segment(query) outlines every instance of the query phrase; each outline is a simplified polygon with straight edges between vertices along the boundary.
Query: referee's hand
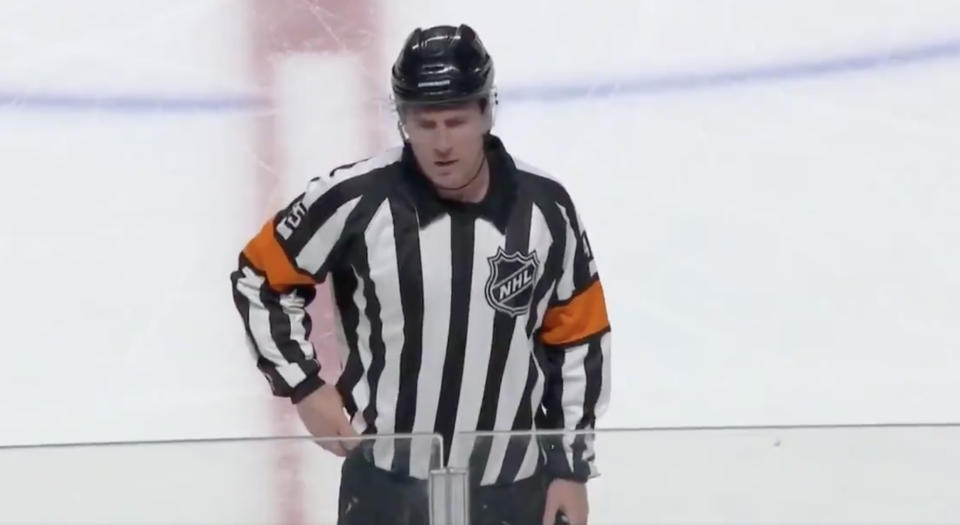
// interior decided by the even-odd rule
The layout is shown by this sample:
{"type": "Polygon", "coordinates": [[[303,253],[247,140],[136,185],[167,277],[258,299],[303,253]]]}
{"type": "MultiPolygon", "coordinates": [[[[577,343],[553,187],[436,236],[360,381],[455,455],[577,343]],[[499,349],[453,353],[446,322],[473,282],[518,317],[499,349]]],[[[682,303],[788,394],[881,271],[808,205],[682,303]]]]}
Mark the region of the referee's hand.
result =
{"type": "MultiPolygon", "coordinates": [[[[330,384],[325,384],[299,402],[296,406],[300,417],[309,432],[317,438],[354,437],[359,435],[353,429],[345,413],[342,400],[336,388],[330,384]]],[[[347,452],[359,443],[355,440],[344,441],[324,439],[318,442],[320,446],[338,456],[346,456],[347,452]]]]}
{"type": "Polygon", "coordinates": [[[551,482],[547,491],[545,510],[543,518],[543,525],[553,525],[560,523],[575,525],[587,525],[588,503],[586,485],[579,482],[562,479],[556,479],[551,482]],[[562,512],[564,517],[558,519],[558,514],[562,512]]]}

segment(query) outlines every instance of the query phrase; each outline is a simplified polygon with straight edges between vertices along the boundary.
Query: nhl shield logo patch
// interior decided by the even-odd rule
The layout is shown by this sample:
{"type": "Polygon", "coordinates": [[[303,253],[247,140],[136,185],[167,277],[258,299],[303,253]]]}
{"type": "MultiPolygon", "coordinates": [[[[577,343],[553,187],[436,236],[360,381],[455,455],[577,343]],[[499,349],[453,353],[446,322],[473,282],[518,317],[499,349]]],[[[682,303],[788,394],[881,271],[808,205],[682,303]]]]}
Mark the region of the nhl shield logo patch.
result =
{"type": "Polygon", "coordinates": [[[487,281],[485,291],[487,302],[496,310],[514,317],[524,313],[528,310],[531,301],[539,263],[536,253],[524,254],[517,252],[508,255],[502,248],[498,248],[497,254],[487,258],[490,268],[490,275],[487,281]]]}

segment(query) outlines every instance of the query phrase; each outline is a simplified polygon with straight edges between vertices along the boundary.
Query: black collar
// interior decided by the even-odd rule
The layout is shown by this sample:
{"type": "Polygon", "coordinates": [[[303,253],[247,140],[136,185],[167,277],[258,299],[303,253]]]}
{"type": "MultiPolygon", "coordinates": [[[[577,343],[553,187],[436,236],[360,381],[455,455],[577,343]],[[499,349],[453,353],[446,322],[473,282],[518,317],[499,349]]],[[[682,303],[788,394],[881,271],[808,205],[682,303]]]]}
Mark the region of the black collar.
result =
{"type": "Polygon", "coordinates": [[[500,139],[489,133],[485,138],[485,152],[490,171],[490,181],[487,193],[483,200],[477,203],[466,203],[442,198],[419,168],[409,143],[404,144],[402,159],[404,180],[408,181],[420,223],[421,229],[443,215],[451,213],[461,213],[470,214],[486,219],[496,226],[501,233],[505,233],[516,192],[515,166],[500,139]]]}

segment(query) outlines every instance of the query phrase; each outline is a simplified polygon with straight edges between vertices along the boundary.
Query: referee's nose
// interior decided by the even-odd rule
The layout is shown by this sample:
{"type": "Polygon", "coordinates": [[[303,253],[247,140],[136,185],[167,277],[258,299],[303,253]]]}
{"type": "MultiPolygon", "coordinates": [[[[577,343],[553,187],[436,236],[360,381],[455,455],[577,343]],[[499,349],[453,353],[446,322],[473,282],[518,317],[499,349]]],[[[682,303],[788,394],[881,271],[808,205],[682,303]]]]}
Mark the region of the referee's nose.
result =
{"type": "Polygon", "coordinates": [[[445,159],[451,155],[453,149],[448,128],[441,123],[438,127],[436,135],[436,139],[433,150],[436,156],[441,159],[445,159]]]}

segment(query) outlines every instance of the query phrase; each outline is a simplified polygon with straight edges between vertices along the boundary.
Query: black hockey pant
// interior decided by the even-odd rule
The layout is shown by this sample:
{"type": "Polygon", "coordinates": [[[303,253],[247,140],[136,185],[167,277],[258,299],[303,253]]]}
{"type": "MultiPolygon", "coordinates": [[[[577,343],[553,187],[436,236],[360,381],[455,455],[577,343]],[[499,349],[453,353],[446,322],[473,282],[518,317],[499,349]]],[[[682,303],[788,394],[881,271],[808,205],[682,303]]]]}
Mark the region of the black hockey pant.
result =
{"type": "MultiPolygon", "coordinates": [[[[377,468],[360,455],[352,454],[343,463],[340,489],[338,525],[428,525],[428,487],[425,481],[399,477],[377,468]]],[[[471,525],[541,525],[548,479],[544,474],[537,474],[509,485],[473,488],[470,494],[471,525]]]]}

